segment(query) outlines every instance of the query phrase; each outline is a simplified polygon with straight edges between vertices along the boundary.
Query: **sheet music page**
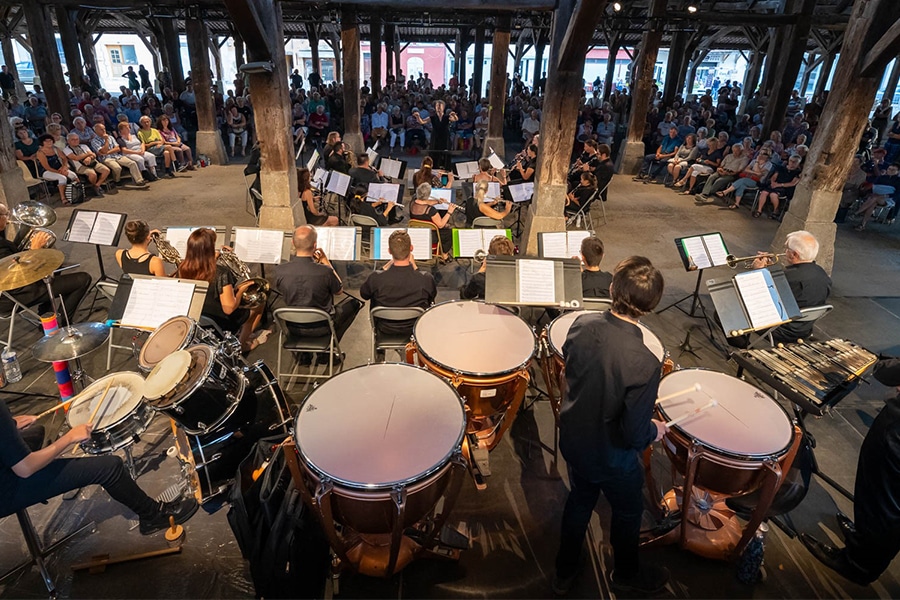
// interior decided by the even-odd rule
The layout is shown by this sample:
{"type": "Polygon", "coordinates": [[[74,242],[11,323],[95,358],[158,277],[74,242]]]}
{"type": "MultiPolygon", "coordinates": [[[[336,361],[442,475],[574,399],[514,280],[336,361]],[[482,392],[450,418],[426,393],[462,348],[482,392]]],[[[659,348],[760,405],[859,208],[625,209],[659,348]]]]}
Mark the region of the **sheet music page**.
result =
{"type": "Polygon", "coordinates": [[[178,252],[182,258],[185,256],[187,239],[196,227],[170,227],[165,230],[164,237],[178,252]]]}
{"type": "Polygon", "coordinates": [[[166,278],[134,278],[127,304],[121,320],[121,325],[148,328],[156,328],[171,317],[187,315],[192,301],[195,284],[166,278]]]}
{"type": "Polygon", "coordinates": [[[492,151],[488,158],[493,168],[498,169],[503,169],[505,165],[502,160],[498,157],[496,153],[492,151]]]}
{"type": "Polygon", "coordinates": [[[528,304],[554,304],[556,299],[555,284],[554,262],[546,260],[520,259],[516,261],[517,273],[517,289],[518,302],[528,304]]]}
{"type": "Polygon", "coordinates": [[[778,305],[779,297],[770,273],[765,269],[759,269],[735,275],[735,281],[739,294],[747,312],[751,325],[755,330],[779,323],[785,320],[782,316],[778,305]]]}
{"type": "Polygon", "coordinates": [[[369,158],[370,164],[373,168],[376,166],[377,160],[379,156],[378,152],[372,148],[366,149],[366,153],[369,158]]]}
{"type": "Polygon", "coordinates": [[[431,197],[442,201],[441,203],[433,206],[437,210],[448,210],[450,202],[452,204],[453,194],[453,189],[432,189],[431,197]]]}
{"type": "Polygon", "coordinates": [[[235,228],[233,245],[235,253],[241,260],[248,263],[279,264],[281,260],[284,232],[280,230],[265,229],[235,228]]]}
{"type": "Polygon", "coordinates": [[[113,245],[117,229],[124,215],[115,213],[97,212],[94,226],[89,239],[89,243],[108,246],[113,245]]]}
{"type": "Polygon", "coordinates": [[[90,243],[91,234],[97,214],[97,211],[92,211],[78,210],[73,218],[67,241],[74,242],[79,242],[90,243]]]}
{"type": "Polygon", "coordinates": [[[476,251],[480,249],[487,252],[488,246],[483,235],[482,230],[478,229],[457,229],[458,240],[459,244],[459,257],[469,258],[474,257],[476,251]]]}
{"type": "MultiPolygon", "coordinates": [[[[499,182],[495,182],[491,181],[493,182],[488,182],[488,189],[483,200],[485,202],[491,202],[495,200],[500,199],[502,195],[501,186],[499,182]]],[[[478,185],[477,183],[473,183],[472,193],[474,197],[475,189],[478,185]]]]}
{"type": "Polygon", "coordinates": [[[567,255],[563,258],[572,258],[580,255],[581,244],[584,239],[592,236],[593,232],[589,231],[574,230],[567,232],[567,255]]]}
{"type": "Polygon", "coordinates": [[[386,158],[382,158],[380,168],[384,176],[394,179],[399,179],[402,166],[402,162],[392,159],[386,158]]]}
{"type": "Polygon", "coordinates": [[[312,154],[306,165],[308,170],[313,171],[314,167],[318,162],[320,156],[318,150],[319,149],[314,149],[312,154]]]}
{"type": "Polygon", "coordinates": [[[316,168],[312,178],[312,182],[317,185],[323,185],[327,182],[328,176],[328,172],[321,168],[316,168]]]}
{"type": "Polygon", "coordinates": [[[330,175],[326,186],[326,190],[337,194],[340,196],[345,196],[349,187],[351,180],[349,176],[338,171],[329,171],[330,175]]]}
{"type": "Polygon", "coordinates": [[[728,264],[726,259],[728,252],[721,234],[717,233],[703,236],[702,238],[707,250],[713,266],[722,266],[728,264]]]}
{"type": "Polygon", "coordinates": [[[568,250],[567,232],[545,232],[540,234],[542,241],[543,257],[548,258],[571,258],[572,255],[567,254],[568,250]]]}
{"type": "Polygon", "coordinates": [[[518,203],[522,202],[526,202],[532,199],[534,186],[533,182],[526,182],[519,184],[513,184],[508,186],[511,195],[514,202],[518,203]]]}
{"type": "Polygon", "coordinates": [[[464,162],[456,163],[456,167],[457,173],[460,179],[470,179],[480,171],[477,161],[466,161],[464,162]]]}
{"type": "Polygon", "coordinates": [[[381,198],[389,202],[397,202],[400,189],[400,184],[390,183],[369,183],[366,200],[372,203],[379,202],[381,198]]]}
{"type": "Polygon", "coordinates": [[[711,267],[712,265],[701,237],[682,238],[683,246],[688,256],[699,269],[705,269],[711,267]]]}
{"type": "Polygon", "coordinates": [[[346,261],[355,260],[356,238],[356,227],[320,227],[316,228],[318,241],[317,242],[318,247],[324,250],[327,257],[331,260],[339,260],[346,261]]]}

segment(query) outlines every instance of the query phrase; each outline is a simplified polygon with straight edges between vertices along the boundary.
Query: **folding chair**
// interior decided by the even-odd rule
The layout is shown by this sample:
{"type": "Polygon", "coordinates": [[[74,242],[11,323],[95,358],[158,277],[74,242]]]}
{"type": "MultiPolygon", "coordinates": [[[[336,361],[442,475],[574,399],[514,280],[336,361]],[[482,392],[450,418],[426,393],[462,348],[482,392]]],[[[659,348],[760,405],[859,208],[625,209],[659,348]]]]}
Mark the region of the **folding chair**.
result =
{"type": "Polygon", "coordinates": [[[370,307],[369,315],[372,334],[372,345],[371,358],[372,362],[376,362],[377,353],[389,350],[396,350],[402,353],[410,339],[410,333],[395,334],[385,333],[379,330],[376,323],[376,319],[382,321],[401,322],[416,319],[424,313],[424,309],[417,307],[398,308],[392,307],[370,307]]]}
{"type": "Polygon", "coordinates": [[[364,215],[358,214],[351,214],[350,219],[351,226],[361,226],[362,234],[361,246],[364,253],[370,258],[372,257],[371,244],[371,230],[380,226],[374,218],[364,215]]]}
{"type": "Polygon", "coordinates": [[[261,193],[252,187],[252,184],[255,180],[256,174],[244,175],[244,178],[247,189],[246,201],[245,207],[248,213],[255,217],[258,226],[259,219],[259,215],[256,209],[257,203],[262,204],[263,200],[261,193]]]}
{"type": "Polygon", "coordinates": [[[328,379],[334,374],[334,356],[341,353],[332,318],[328,313],[320,309],[312,308],[285,307],[276,309],[273,314],[279,330],[279,341],[276,374],[277,379],[285,379],[287,383],[285,390],[289,390],[294,378],[306,377],[307,383],[312,379],[328,379]],[[289,324],[312,326],[313,325],[327,326],[331,333],[317,336],[298,334],[289,329],[289,324]],[[303,375],[296,372],[299,366],[298,353],[309,353],[313,355],[309,374],[303,375]],[[328,352],[328,366],[327,373],[315,374],[317,356],[324,352],[328,352]],[[282,358],[285,349],[294,356],[294,365],[290,372],[282,372],[282,358]]]}
{"type": "Polygon", "coordinates": [[[22,173],[25,184],[30,195],[31,188],[40,186],[43,192],[43,196],[47,201],[49,203],[51,199],[48,186],[46,181],[42,179],[36,179],[32,174],[25,162],[17,159],[17,165],[22,173]]]}
{"type": "Polygon", "coordinates": [[[4,291],[0,295],[4,299],[12,304],[8,314],[4,314],[0,313],[0,320],[9,320],[9,326],[7,338],[5,342],[0,339],[0,344],[4,344],[7,348],[12,349],[12,344],[14,336],[14,328],[17,315],[39,328],[43,328],[38,313],[18,301],[11,295],[4,291]],[[30,315],[34,320],[29,319],[24,315],[30,315]]]}
{"type": "Polygon", "coordinates": [[[582,306],[584,310],[601,312],[610,310],[612,307],[612,300],[607,298],[590,298],[584,297],[582,300],[582,306]]]}
{"type": "Polygon", "coordinates": [[[485,216],[479,216],[474,219],[472,223],[472,228],[498,229],[502,229],[503,225],[502,221],[485,216]]]}

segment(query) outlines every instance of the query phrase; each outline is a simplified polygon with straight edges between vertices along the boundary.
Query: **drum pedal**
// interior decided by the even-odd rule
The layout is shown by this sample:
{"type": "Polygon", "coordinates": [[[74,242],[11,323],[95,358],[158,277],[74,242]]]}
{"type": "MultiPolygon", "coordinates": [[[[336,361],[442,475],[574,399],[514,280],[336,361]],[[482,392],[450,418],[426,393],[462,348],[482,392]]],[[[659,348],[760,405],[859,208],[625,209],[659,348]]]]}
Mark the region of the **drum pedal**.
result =
{"type": "Polygon", "coordinates": [[[470,451],[473,463],[475,468],[480,475],[484,477],[489,477],[491,474],[489,455],[487,448],[480,446],[471,446],[470,451]]]}
{"type": "Polygon", "coordinates": [[[470,540],[468,536],[460,532],[455,528],[445,524],[442,528],[439,537],[439,541],[442,546],[459,550],[467,550],[470,545],[470,540]]]}

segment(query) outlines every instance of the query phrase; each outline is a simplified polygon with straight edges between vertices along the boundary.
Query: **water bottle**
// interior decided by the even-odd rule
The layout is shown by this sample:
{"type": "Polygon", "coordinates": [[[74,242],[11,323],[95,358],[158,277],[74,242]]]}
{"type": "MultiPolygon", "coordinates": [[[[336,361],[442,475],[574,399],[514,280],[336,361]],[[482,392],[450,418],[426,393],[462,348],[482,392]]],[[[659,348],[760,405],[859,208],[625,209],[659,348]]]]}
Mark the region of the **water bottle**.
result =
{"type": "Polygon", "coordinates": [[[22,372],[18,361],[16,352],[6,348],[0,356],[2,358],[3,368],[8,383],[16,383],[22,379],[22,372]]]}

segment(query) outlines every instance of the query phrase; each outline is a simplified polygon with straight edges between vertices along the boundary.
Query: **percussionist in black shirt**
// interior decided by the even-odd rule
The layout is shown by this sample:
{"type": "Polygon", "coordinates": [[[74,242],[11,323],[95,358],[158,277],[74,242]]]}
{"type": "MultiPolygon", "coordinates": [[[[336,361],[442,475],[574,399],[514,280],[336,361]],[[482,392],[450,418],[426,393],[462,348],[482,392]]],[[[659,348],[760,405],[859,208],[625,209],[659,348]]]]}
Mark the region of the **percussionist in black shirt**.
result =
{"type": "Polygon", "coordinates": [[[660,440],[666,431],[665,424],[652,419],[661,373],[661,364],[652,351],[644,345],[642,332],[636,324],[639,317],[655,309],[663,293],[663,277],[647,258],[636,256],[624,260],[616,267],[611,286],[612,310],[584,315],[574,321],[563,346],[567,391],[560,408],[560,448],[568,466],[570,491],[563,513],[560,546],[557,556],[553,590],[560,595],[568,592],[576,577],[586,530],[600,493],[605,495],[612,508],[610,540],[614,553],[614,569],[611,576],[613,590],[650,594],[662,588],[668,580],[668,571],[661,567],[640,564],[638,555],[640,526],[643,507],[642,489],[644,481],[641,453],[651,442],[660,440]]]}
{"type": "Polygon", "coordinates": [[[583,265],[581,274],[582,282],[582,295],[586,298],[608,298],[610,294],[609,289],[613,278],[612,274],[601,270],[600,265],[604,255],[604,246],[602,241],[598,238],[592,236],[582,239],[580,252],[583,265]]]}

